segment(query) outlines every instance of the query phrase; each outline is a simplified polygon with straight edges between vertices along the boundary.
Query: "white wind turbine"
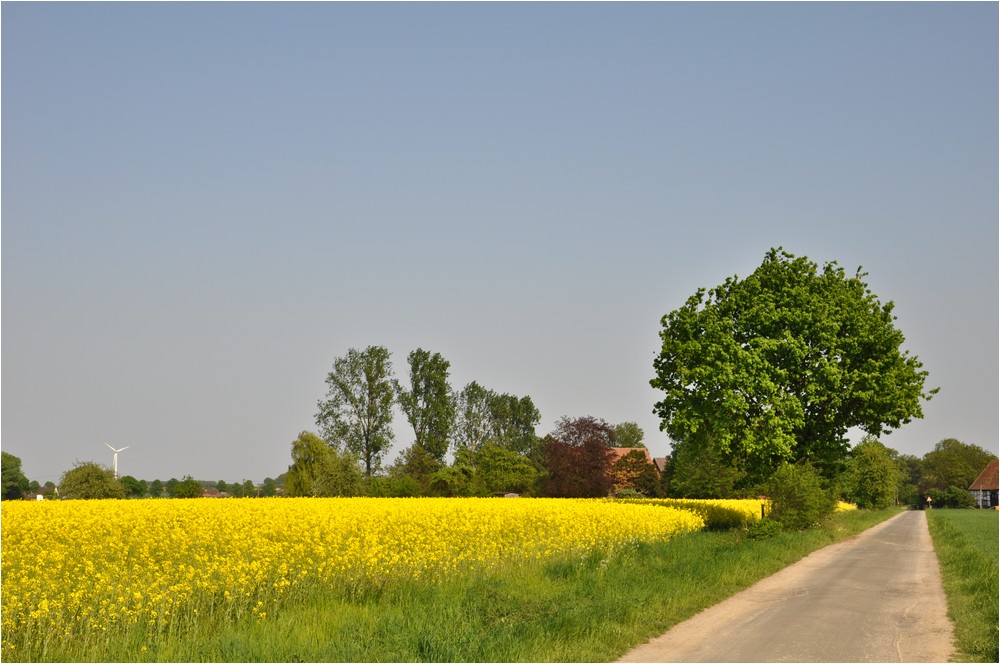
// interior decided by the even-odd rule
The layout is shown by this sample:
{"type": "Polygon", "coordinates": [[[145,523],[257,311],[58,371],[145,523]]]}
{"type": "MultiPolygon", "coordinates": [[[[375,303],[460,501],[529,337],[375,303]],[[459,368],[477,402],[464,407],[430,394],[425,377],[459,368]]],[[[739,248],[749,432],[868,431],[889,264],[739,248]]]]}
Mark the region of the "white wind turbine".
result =
{"type": "Polygon", "coordinates": [[[128,448],[128,446],[118,449],[113,448],[111,445],[106,443],[106,446],[114,452],[113,459],[113,466],[114,476],[116,480],[118,478],[117,463],[118,457],[118,453],[128,448]]]}

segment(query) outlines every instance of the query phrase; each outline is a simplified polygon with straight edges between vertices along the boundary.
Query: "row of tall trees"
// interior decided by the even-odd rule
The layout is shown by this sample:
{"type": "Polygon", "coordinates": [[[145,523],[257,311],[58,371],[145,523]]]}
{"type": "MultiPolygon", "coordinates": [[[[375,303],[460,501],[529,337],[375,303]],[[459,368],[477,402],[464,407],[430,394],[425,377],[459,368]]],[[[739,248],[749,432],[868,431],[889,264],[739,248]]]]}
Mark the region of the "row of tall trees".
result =
{"type": "Polygon", "coordinates": [[[474,435],[452,438],[450,445],[454,452],[450,463],[415,441],[383,473],[364,475],[359,457],[354,451],[330,444],[312,432],[302,432],[292,444],[292,464],[286,477],[285,490],[287,495],[341,496],[352,495],[391,496],[483,496],[510,493],[547,496],[587,497],[606,496],[613,489],[630,489],[653,496],[662,493],[659,476],[642,449],[614,462],[613,448],[625,443],[636,448],[642,445],[642,430],[632,421],[615,426],[594,417],[562,418],[553,432],[540,439],[531,428],[516,426],[518,414],[527,412],[526,421],[537,420],[537,412],[527,399],[492,394],[473,384],[462,393],[474,396],[474,400],[459,395],[456,421],[476,430],[474,435]],[[462,404],[485,404],[476,419],[461,415],[462,404]]]}
{"type": "Polygon", "coordinates": [[[363,350],[350,349],[345,356],[336,359],[326,379],[328,389],[326,397],[318,402],[316,421],[320,437],[338,453],[349,453],[358,457],[365,476],[370,478],[378,473],[394,438],[392,423],[394,405],[399,404],[414,432],[413,454],[426,454],[441,464],[449,450],[478,452],[484,445],[491,444],[522,455],[530,454],[536,440],[535,429],[541,417],[531,398],[497,393],[472,381],[456,395],[448,382],[450,363],[439,354],[418,348],[408,355],[409,384],[402,383],[394,377],[389,350],[380,346],[370,346],[363,350]]]}

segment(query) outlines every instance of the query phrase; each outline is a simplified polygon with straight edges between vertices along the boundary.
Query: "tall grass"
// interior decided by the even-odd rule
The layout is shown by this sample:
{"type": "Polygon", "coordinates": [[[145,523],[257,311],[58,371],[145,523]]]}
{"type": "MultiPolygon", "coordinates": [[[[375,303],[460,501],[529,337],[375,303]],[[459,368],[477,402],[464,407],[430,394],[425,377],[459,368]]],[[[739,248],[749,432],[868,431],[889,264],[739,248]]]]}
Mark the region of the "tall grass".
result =
{"type": "Polygon", "coordinates": [[[751,540],[740,530],[695,533],[664,542],[631,545],[608,554],[600,550],[530,563],[519,563],[434,584],[410,579],[352,593],[329,591],[287,598],[263,619],[238,621],[206,620],[189,624],[183,633],[167,634],[139,630],[88,648],[70,641],[51,643],[42,660],[66,661],[608,661],[691,616],[826,545],[863,530],[897,513],[896,511],[838,513],[821,528],[760,541],[751,540]]]}
{"type": "Polygon", "coordinates": [[[998,544],[998,512],[990,510],[932,510],[927,513],[929,527],[941,568],[942,580],[948,603],[948,615],[955,625],[956,661],[1000,662],[1000,628],[998,573],[1000,566],[1000,548],[998,544]]]}

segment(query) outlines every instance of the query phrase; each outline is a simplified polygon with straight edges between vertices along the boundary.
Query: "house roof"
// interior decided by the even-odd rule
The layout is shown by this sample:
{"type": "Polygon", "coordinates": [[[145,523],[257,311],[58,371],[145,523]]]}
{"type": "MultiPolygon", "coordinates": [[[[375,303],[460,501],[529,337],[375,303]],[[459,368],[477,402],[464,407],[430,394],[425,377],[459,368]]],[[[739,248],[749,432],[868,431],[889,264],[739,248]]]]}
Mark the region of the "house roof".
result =
{"type": "Polygon", "coordinates": [[[994,491],[998,490],[998,484],[1000,484],[998,480],[998,459],[990,460],[990,462],[969,488],[969,490],[988,491],[994,491]]]}
{"type": "Polygon", "coordinates": [[[667,463],[667,457],[657,457],[653,459],[653,463],[661,473],[666,471],[667,463]]]}
{"type": "Polygon", "coordinates": [[[638,448],[609,448],[614,454],[610,461],[612,465],[628,454],[635,451],[639,451],[643,452],[648,464],[654,464],[647,448],[640,447],[638,448]]]}

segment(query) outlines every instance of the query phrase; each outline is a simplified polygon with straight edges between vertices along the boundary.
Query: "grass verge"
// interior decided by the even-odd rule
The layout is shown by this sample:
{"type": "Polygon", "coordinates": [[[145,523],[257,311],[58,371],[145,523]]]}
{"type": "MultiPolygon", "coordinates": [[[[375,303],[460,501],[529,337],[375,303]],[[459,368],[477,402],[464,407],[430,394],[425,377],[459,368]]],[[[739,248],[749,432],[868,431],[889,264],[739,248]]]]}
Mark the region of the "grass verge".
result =
{"type": "Polygon", "coordinates": [[[49,661],[503,661],[612,661],[633,647],[824,546],[853,535],[899,512],[839,512],[820,528],[782,534],[767,540],[749,540],[742,531],[700,532],[657,544],[637,545],[607,556],[598,551],[577,559],[564,558],[529,567],[513,567],[501,573],[454,579],[438,584],[405,583],[355,593],[313,592],[288,602],[262,620],[249,619],[241,622],[195,621],[182,632],[164,636],[144,633],[139,629],[83,651],[72,643],[53,643],[43,658],[49,661]]]}
{"type": "Polygon", "coordinates": [[[956,650],[954,661],[987,662],[1000,662],[1000,628],[1000,613],[998,597],[998,570],[1000,566],[1000,550],[998,546],[998,512],[990,510],[932,510],[927,513],[929,527],[940,565],[943,585],[948,603],[948,617],[953,621],[956,650]]]}

